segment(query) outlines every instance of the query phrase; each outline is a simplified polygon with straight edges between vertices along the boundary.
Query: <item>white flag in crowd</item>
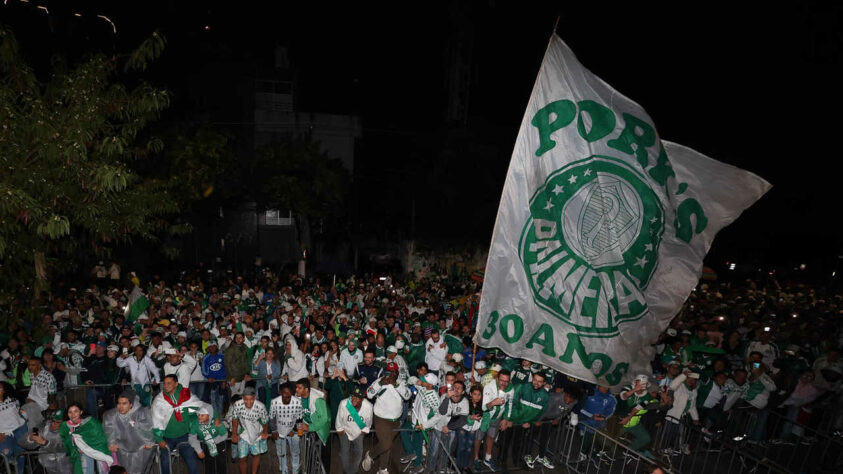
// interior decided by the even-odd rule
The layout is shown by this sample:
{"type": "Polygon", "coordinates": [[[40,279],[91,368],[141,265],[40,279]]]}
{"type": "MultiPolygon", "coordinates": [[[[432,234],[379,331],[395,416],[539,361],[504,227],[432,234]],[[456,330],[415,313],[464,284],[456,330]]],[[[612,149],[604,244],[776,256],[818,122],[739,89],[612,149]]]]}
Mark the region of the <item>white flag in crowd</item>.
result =
{"type": "Polygon", "coordinates": [[[661,140],[649,116],[643,109],[584,68],[556,34],[551,38],[519,132],[503,191],[487,263],[475,341],[483,347],[498,347],[511,356],[530,359],[581,379],[615,386],[638,374],[650,372],[651,345],[669,323],[697,283],[704,258],[717,232],[735,219],[770,188],[769,183],[751,173],[711,159],[685,147],[661,140]]]}

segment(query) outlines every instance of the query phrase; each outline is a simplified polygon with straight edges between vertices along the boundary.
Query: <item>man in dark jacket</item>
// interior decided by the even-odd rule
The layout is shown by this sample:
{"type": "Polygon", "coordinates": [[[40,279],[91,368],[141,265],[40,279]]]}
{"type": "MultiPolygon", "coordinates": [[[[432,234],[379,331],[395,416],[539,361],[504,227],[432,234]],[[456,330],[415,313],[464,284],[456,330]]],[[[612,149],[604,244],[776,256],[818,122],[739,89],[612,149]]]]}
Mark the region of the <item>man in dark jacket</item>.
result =
{"type": "Polygon", "coordinates": [[[250,374],[251,369],[250,359],[248,355],[248,350],[244,343],[245,337],[242,332],[237,332],[232,343],[224,352],[224,364],[232,395],[238,394],[242,394],[246,382],[251,380],[250,374]]]}
{"type": "Polygon", "coordinates": [[[87,413],[94,418],[99,419],[98,407],[101,403],[107,409],[113,408],[112,396],[108,396],[112,388],[103,385],[114,384],[119,373],[115,363],[116,351],[116,346],[107,354],[107,345],[103,342],[98,342],[95,347],[94,352],[85,359],[81,376],[85,385],[97,385],[87,388],[86,401],[87,413]]]}

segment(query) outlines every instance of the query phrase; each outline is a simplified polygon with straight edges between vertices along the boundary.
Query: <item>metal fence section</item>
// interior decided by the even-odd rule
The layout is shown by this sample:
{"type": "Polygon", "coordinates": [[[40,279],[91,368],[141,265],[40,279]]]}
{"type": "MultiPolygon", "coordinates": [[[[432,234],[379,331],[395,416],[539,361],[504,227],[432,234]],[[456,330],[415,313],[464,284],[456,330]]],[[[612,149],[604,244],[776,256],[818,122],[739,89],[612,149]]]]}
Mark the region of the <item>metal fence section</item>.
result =
{"type": "Polygon", "coordinates": [[[692,473],[723,472],[732,473],[775,474],[795,472],[760,453],[754,451],[746,434],[737,434],[739,430],[722,431],[714,433],[703,429],[695,424],[686,416],[681,421],[667,416],[656,433],[654,444],[655,451],[668,468],[678,473],[692,473]]]}
{"type": "Polygon", "coordinates": [[[603,472],[620,473],[628,473],[651,472],[658,467],[662,468],[665,473],[673,472],[667,465],[633,450],[627,445],[603,432],[583,423],[575,426],[563,421],[558,427],[556,437],[552,441],[556,453],[555,462],[557,466],[563,466],[569,472],[588,474],[603,472]]]}
{"type": "Polygon", "coordinates": [[[326,474],[325,466],[323,465],[322,454],[323,443],[316,433],[306,433],[300,440],[301,457],[300,465],[303,473],[326,474]]]}
{"type": "Polygon", "coordinates": [[[843,472],[843,438],[820,431],[774,411],[753,409],[745,407],[734,411],[728,419],[727,427],[723,432],[725,439],[739,440],[746,449],[760,457],[771,460],[792,472],[843,472]]]}

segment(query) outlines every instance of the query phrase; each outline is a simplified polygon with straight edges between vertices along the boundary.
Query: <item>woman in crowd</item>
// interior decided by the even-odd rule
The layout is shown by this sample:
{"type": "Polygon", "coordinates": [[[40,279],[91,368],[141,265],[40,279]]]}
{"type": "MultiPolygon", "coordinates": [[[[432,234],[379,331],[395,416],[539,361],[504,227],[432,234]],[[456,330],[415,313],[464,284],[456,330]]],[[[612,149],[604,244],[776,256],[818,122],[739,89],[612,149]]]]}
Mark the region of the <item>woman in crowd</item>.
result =
{"type": "Polygon", "coordinates": [[[63,423],[59,429],[63,444],[73,466],[74,474],[94,474],[97,464],[100,473],[107,472],[109,467],[113,464],[117,464],[113,454],[109,451],[108,442],[100,422],[91,417],[83,417],[83,411],[81,404],[73,403],[67,407],[68,420],[63,423]]]}

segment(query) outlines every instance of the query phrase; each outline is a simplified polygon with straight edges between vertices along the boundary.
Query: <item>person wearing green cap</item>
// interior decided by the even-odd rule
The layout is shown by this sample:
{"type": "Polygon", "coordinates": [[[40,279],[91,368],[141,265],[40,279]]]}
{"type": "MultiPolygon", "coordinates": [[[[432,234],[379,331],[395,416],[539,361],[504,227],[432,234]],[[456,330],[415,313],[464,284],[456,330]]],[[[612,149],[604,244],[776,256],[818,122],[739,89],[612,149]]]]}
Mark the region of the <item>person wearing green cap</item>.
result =
{"type": "Polygon", "coordinates": [[[29,437],[29,441],[33,443],[40,454],[38,456],[38,462],[44,469],[47,474],[65,474],[73,470],[70,459],[63,446],[60,432],[60,428],[64,420],[65,412],[60,409],[54,412],[52,417],[39,429],[37,434],[33,432],[29,437]]]}
{"type": "Polygon", "coordinates": [[[342,474],[352,474],[357,473],[363,456],[363,439],[371,430],[373,419],[373,404],[366,399],[365,391],[359,384],[352,388],[351,396],[341,401],[335,421],[335,425],[340,442],[340,458],[342,462],[342,474]]]}

